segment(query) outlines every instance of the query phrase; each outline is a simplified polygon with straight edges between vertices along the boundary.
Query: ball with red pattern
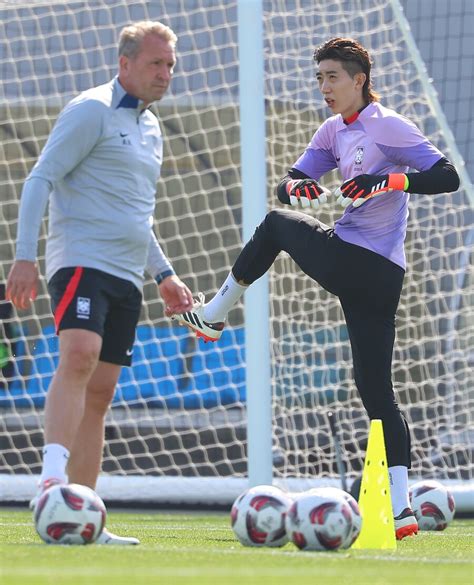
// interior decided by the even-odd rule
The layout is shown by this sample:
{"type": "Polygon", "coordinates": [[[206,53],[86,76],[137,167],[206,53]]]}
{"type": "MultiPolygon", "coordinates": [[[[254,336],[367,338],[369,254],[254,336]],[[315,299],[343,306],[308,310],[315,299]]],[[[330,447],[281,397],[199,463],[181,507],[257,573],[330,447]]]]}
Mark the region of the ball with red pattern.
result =
{"type": "Polygon", "coordinates": [[[90,488],[77,484],[57,485],[50,488],[43,493],[36,504],[34,512],[34,520],[36,531],[43,541],[49,544],[91,544],[98,538],[104,528],[106,517],[106,508],[100,497],[90,488]]]}
{"type": "Polygon", "coordinates": [[[455,511],[455,504],[453,496],[447,488],[439,482],[434,480],[426,480],[415,483],[411,486],[409,492],[411,506],[418,523],[419,529],[423,531],[440,531],[445,530],[454,517],[455,511]]]}
{"type": "Polygon", "coordinates": [[[289,538],[300,550],[309,551],[333,551],[341,548],[349,541],[352,531],[352,513],[349,505],[343,498],[311,492],[306,492],[296,498],[286,517],[286,528],[289,538]]]}
{"type": "Polygon", "coordinates": [[[235,501],[231,510],[231,524],[235,535],[242,545],[258,547],[266,546],[271,547],[281,547],[289,541],[285,529],[285,518],[292,501],[288,494],[275,486],[262,485],[245,490],[235,501]]]}
{"type": "Polygon", "coordinates": [[[352,528],[346,539],[343,542],[340,548],[343,549],[347,549],[351,547],[359,536],[362,528],[362,517],[358,503],[352,495],[341,489],[334,487],[323,487],[319,488],[312,488],[308,492],[341,499],[347,503],[351,511],[352,521],[352,528]]]}

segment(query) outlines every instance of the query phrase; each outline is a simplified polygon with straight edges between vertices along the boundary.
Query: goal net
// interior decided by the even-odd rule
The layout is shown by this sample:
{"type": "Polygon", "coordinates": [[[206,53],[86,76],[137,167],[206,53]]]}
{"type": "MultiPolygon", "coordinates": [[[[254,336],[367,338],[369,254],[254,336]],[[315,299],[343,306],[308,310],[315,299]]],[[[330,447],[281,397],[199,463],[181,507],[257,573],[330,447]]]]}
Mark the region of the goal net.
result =
{"type": "MultiPolygon", "coordinates": [[[[226,276],[242,245],[237,0],[182,0],[105,0],[60,2],[30,1],[0,1],[0,69],[3,81],[0,108],[0,190],[0,283],[5,282],[14,253],[19,197],[24,180],[36,160],[61,108],[78,92],[107,81],[116,74],[118,33],[123,26],[140,19],[162,20],[178,34],[178,62],[170,93],[156,107],[165,140],[164,166],[157,188],[156,231],[178,274],[194,292],[214,293],[226,276]]],[[[111,499],[230,502],[246,484],[247,468],[244,309],[240,303],[230,314],[228,326],[218,344],[204,344],[163,316],[163,307],[154,283],[147,279],[132,368],[124,368],[107,421],[101,492],[111,499]]],[[[413,477],[432,477],[460,484],[472,478],[472,415],[474,403],[472,317],[473,292],[469,253],[472,238],[472,188],[464,170],[461,189],[453,195],[412,196],[406,247],[409,267],[398,316],[398,334],[394,358],[394,383],[399,402],[413,429],[413,477]]],[[[315,46],[332,36],[354,36],[367,46],[375,58],[374,81],[383,103],[409,117],[457,166],[461,159],[416,52],[409,43],[394,0],[327,0],[264,0],[265,87],[268,208],[279,206],[273,189],[329,113],[317,92],[312,55],[315,46]]],[[[292,481],[337,483],[340,475],[328,415],[334,418],[349,483],[362,470],[369,424],[355,389],[347,331],[338,301],[309,279],[282,253],[270,272],[270,327],[273,419],[273,463],[275,480],[291,487],[292,481]]],[[[15,312],[8,303],[0,302],[0,482],[2,499],[25,499],[32,494],[41,465],[42,423],[45,395],[59,358],[44,280],[38,298],[29,312],[15,312]]],[[[333,200],[318,216],[329,225],[341,214],[333,200]]],[[[40,270],[44,275],[45,218],[40,241],[40,270]]],[[[335,174],[325,178],[325,185],[335,189],[339,180],[335,174]]]]}

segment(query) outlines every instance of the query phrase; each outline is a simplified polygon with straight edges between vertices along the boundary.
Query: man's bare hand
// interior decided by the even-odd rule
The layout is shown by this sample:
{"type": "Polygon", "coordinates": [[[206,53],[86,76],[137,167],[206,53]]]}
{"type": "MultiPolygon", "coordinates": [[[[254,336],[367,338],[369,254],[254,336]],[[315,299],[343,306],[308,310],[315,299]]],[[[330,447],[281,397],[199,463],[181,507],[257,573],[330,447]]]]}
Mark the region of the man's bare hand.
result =
{"type": "Polygon", "coordinates": [[[36,299],[38,288],[38,270],[35,262],[23,260],[16,260],[10,271],[7,282],[6,291],[6,299],[12,302],[17,309],[27,309],[31,306],[31,301],[36,299]]]}
{"type": "Polygon", "coordinates": [[[165,305],[165,314],[168,316],[178,313],[182,313],[190,310],[193,306],[193,300],[191,290],[175,275],[171,275],[164,279],[158,286],[165,305]]]}

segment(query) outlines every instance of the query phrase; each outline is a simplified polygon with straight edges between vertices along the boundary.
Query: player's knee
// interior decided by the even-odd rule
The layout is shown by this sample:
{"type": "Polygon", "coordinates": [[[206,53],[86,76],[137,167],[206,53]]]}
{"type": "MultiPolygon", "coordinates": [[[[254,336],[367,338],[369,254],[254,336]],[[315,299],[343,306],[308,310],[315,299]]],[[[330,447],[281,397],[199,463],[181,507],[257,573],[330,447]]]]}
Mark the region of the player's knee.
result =
{"type": "Polygon", "coordinates": [[[273,229],[277,226],[280,221],[283,214],[282,215],[282,210],[278,209],[274,209],[270,211],[269,211],[266,216],[264,220],[264,224],[271,229],[273,229]]]}
{"type": "Polygon", "coordinates": [[[281,226],[283,214],[281,209],[275,209],[268,212],[264,219],[261,223],[257,228],[255,233],[255,237],[269,241],[273,241],[277,235],[281,232],[281,226]]]}
{"type": "Polygon", "coordinates": [[[92,374],[97,364],[99,357],[99,352],[97,348],[80,345],[71,345],[65,350],[60,353],[60,359],[59,368],[76,378],[87,378],[92,374]]]}
{"type": "Polygon", "coordinates": [[[87,378],[91,375],[97,364],[101,350],[102,340],[100,336],[94,332],[70,329],[60,332],[60,355],[59,368],[64,371],[69,376],[74,376],[77,378],[87,378]]]}
{"type": "Polygon", "coordinates": [[[99,416],[104,416],[108,410],[113,398],[115,391],[115,385],[107,383],[101,384],[89,384],[87,388],[86,401],[86,409],[99,416]]]}

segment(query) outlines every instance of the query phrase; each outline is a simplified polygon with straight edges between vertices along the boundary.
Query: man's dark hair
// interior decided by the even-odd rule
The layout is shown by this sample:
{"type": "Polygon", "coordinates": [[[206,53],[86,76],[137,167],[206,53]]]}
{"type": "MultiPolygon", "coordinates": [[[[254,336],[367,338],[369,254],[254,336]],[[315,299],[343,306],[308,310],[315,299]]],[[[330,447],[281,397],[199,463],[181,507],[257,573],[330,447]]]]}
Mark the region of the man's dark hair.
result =
{"type": "Polygon", "coordinates": [[[372,89],[371,72],[372,60],[367,50],[359,43],[355,40],[350,38],[335,37],[327,41],[315,49],[313,56],[314,61],[319,64],[323,60],[329,59],[341,62],[342,66],[351,77],[360,72],[366,73],[366,80],[363,87],[363,98],[368,103],[375,101],[379,101],[379,95],[372,89]]]}

